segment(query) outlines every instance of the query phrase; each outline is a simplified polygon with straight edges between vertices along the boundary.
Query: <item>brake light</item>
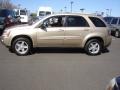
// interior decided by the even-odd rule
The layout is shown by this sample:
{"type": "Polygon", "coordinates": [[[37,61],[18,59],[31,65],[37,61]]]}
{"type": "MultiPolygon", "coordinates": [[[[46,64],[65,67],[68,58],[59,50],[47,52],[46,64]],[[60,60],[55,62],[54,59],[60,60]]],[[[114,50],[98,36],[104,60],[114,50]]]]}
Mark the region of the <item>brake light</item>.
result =
{"type": "Polygon", "coordinates": [[[111,30],[108,30],[108,34],[111,35],[111,30]]]}

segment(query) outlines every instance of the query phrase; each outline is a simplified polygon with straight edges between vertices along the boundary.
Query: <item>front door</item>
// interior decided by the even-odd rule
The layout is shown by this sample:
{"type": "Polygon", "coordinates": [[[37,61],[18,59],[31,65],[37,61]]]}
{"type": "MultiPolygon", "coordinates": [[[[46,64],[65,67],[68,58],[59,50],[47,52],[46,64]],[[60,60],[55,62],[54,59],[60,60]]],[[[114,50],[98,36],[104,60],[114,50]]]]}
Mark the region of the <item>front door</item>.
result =
{"type": "Polygon", "coordinates": [[[63,25],[63,17],[61,16],[54,16],[52,17],[51,17],[47,19],[43,22],[43,26],[46,28],[39,28],[37,34],[37,41],[39,46],[44,47],[56,47],[63,46],[64,35],[64,31],[65,29],[63,25]]]}

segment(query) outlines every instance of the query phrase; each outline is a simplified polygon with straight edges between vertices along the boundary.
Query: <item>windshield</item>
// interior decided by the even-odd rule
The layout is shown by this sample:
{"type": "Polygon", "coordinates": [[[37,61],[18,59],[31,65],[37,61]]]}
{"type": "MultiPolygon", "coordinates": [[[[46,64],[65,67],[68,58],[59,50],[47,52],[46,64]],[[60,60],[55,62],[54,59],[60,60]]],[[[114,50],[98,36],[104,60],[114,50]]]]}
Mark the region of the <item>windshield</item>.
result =
{"type": "Polygon", "coordinates": [[[27,15],[27,11],[25,10],[20,10],[20,15],[27,15]]]}
{"type": "Polygon", "coordinates": [[[40,11],[39,14],[39,16],[43,16],[50,15],[52,13],[48,11],[40,11]]]}

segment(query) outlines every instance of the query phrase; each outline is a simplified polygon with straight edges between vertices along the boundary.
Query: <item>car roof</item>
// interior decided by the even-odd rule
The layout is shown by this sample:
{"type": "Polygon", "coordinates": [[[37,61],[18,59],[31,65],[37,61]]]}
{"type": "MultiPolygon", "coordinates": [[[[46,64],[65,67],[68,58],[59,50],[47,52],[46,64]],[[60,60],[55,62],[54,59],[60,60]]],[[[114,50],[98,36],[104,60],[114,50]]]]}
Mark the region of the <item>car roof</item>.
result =
{"type": "Polygon", "coordinates": [[[77,16],[75,15],[80,16],[86,16],[97,17],[101,17],[94,14],[88,14],[76,13],[62,13],[60,14],[53,14],[48,16],[55,16],[64,15],[62,16],[67,15],[74,15],[77,16]]]}

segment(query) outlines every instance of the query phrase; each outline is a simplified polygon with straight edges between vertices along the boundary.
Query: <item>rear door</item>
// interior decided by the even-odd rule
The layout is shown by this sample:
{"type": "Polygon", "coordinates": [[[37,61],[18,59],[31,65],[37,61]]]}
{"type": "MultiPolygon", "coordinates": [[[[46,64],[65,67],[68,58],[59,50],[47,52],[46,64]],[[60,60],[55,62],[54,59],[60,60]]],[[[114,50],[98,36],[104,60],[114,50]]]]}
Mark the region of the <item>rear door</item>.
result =
{"type": "Polygon", "coordinates": [[[81,16],[67,16],[66,23],[65,35],[64,44],[66,47],[79,47],[84,37],[85,36],[89,33],[90,29],[89,25],[85,18],[81,16]]]}

